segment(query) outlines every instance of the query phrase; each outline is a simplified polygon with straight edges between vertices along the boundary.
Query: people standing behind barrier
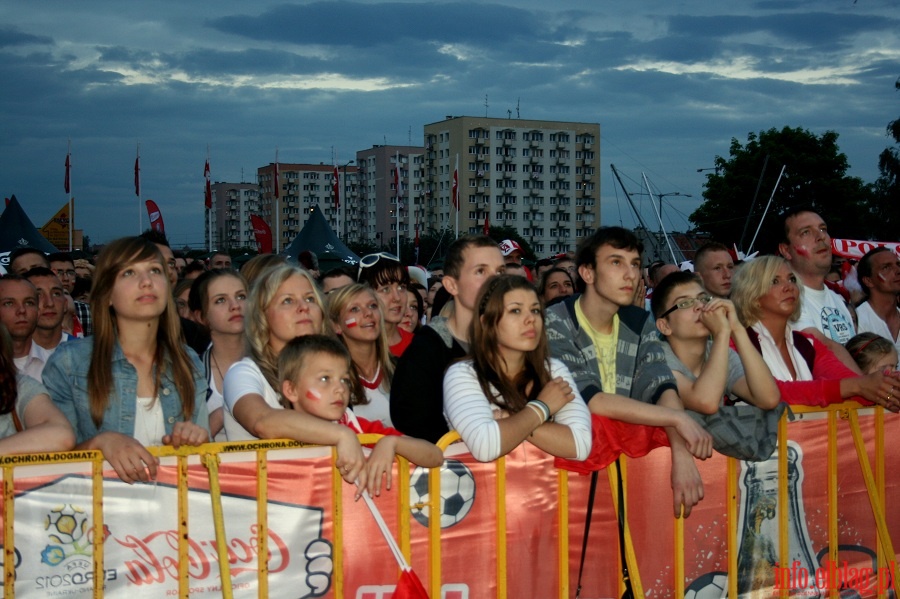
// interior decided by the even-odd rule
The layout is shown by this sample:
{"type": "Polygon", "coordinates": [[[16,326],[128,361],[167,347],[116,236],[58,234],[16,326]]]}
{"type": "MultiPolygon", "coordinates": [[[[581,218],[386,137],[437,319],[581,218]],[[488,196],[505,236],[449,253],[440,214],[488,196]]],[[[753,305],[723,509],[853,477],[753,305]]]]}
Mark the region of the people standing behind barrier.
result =
{"type": "Polygon", "coordinates": [[[732,287],[732,298],[739,318],[744,325],[748,325],[748,334],[761,353],[778,384],[783,401],[792,404],[823,406],[851,398],[866,404],[877,403],[892,411],[900,411],[900,403],[895,393],[900,387],[900,374],[885,376],[882,372],[862,376],[849,369],[814,335],[791,329],[791,324],[798,320],[801,310],[803,288],[788,262],[779,256],[762,256],[742,264],[736,271],[732,287]]]}
{"type": "Polygon", "coordinates": [[[230,367],[245,356],[245,315],[244,311],[248,293],[243,277],[233,270],[225,269],[216,269],[202,273],[193,283],[188,294],[188,307],[195,321],[208,329],[212,342],[201,357],[208,385],[207,403],[211,437],[218,441],[225,441],[224,426],[224,402],[223,395],[224,377],[230,367]]]}
{"type": "Polygon", "coordinates": [[[379,421],[385,426],[392,426],[390,414],[389,396],[395,368],[395,359],[390,353],[380,305],[374,291],[367,285],[355,283],[336,290],[327,297],[328,318],[335,333],[346,347],[351,357],[351,368],[353,372],[350,402],[351,410],[370,421],[379,421]]]}
{"type": "Polygon", "coordinates": [[[701,284],[698,276],[689,272],[679,271],[664,278],[655,289],[652,306],[657,328],[666,340],[663,345],[667,363],[674,375],[684,407],[703,414],[714,414],[722,404],[742,400],[763,409],[773,409],[780,402],[780,394],[771,373],[738,319],[734,305],[728,300],[713,297],[701,284]],[[736,349],[728,347],[732,341],[736,349]]]}
{"type": "Polygon", "coordinates": [[[420,466],[428,468],[439,467],[443,462],[443,454],[437,446],[424,440],[408,437],[376,420],[371,422],[350,408],[354,374],[350,355],[345,347],[332,336],[309,335],[289,341],[279,356],[279,388],[291,412],[304,415],[312,422],[309,432],[292,438],[304,442],[339,447],[338,458],[335,463],[345,481],[358,483],[357,499],[365,489],[375,496],[380,496],[382,485],[390,491],[392,484],[392,468],[395,455],[399,455],[420,466]],[[384,436],[376,442],[369,456],[361,461],[350,461],[343,459],[343,453],[362,453],[356,434],[380,434],[384,436]]]}
{"type": "Polygon", "coordinates": [[[477,300],[477,309],[471,324],[471,359],[451,365],[444,376],[444,411],[450,426],[458,432],[476,460],[491,461],[509,453],[526,440],[552,455],[583,461],[590,454],[592,437],[590,413],[578,392],[571,374],[560,361],[550,358],[544,328],[544,315],[541,302],[534,287],[525,279],[516,275],[499,275],[485,284],[477,300]]]}
{"type": "Polygon", "coordinates": [[[358,265],[357,282],[368,284],[375,292],[381,307],[386,332],[392,354],[400,358],[411,342],[414,335],[398,327],[406,311],[406,290],[410,282],[409,272],[394,255],[384,252],[379,252],[362,257],[358,265]]]}
{"type": "Polygon", "coordinates": [[[478,295],[484,282],[492,276],[504,273],[504,260],[497,243],[487,236],[462,236],[451,244],[444,261],[443,291],[454,299],[448,303],[449,317],[439,316],[440,309],[432,314],[431,322],[417,333],[406,353],[399,360],[392,384],[390,406],[392,422],[403,433],[436,443],[449,429],[443,411],[443,377],[448,366],[457,360],[466,356],[469,345],[469,331],[478,295]]]}
{"type": "MultiPolygon", "coordinates": [[[[569,369],[592,414],[627,423],[663,427],[670,443],[672,460],[671,480],[675,515],[689,515],[691,510],[703,497],[703,484],[693,458],[706,459],[712,455],[712,437],[684,411],[671,370],[667,366],[655,324],[649,313],[633,303],[641,275],[642,244],[632,232],[620,227],[602,227],[580,244],[577,256],[578,271],[583,293],[548,307],[546,327],[552,356],[562,361],[569,369]]],[[[631,439],[622,439],[625,446],[636,443],[631,439]]]]}
{"type": "Polygon", "coordinates": [[[540,276],[538,286],[538,293],[547,306],[556,299],[568,297],[574,293],[574,283],[571,276],[567,270],[560,268],[552,267],[540,276]]]}
{"type": "Polygon", "coordinates": [[[785,405],[780,403],[780,392],[768,368],[737,317],[734,305],[727,299],[713,297],[701,284],[698,275],[681,270],[664,278],[655,289],[652,306],[657,328],[664,337],[663,349],[686,410],[712,435],[714,449],[722,454],[741,459],[758,461],[768,459],[776,448],[778,424],[785,405]]]}
{"type": "Polygon", "coordinates": [[[879,372],[894,371],[898,370],[898,351],[895,345],[889,340],[874,333],[868,332],[856,335],[847,343],[846,348],[864,374],[870,374],[879,372]]]}
{"type": "Polygon", "coordinates": [[[735,265],[731,255],[726,246],[717,242],[708,242],[699,248],[695,254],[693,262],[695,272],[700,278],[705,289],[715,297],[728,298],[731,291],[731,281],[733,277],[735,265]]]}
{"type": "Polygon", "coordinates": [[[867,252],[860,261],[857,268],[858,278],[866,296],[866,300],[857,306],[858,324],[858,332],[873,332],[892,341],[899,352],[900,350],[900,308],[898,308],[898,297],[900,297],[900,257],[888,248],[880,247],[867,252]]]}
{"type": "Polygon", "coordinates": [[[402,329],[408,332],[415,334],[422,325],[422,318],[424,311],[424,304],[423,295],[424,289],[420,290],[414,284],[407,289],[406,300],[406,311],[403,318],[398,326],[402,329]]]}
{"type": "Polygon", "coordinates": [[[257,279],[265,272],[270,269],[287,263],[287,259],[283,256],[276,254],[260,254],[250,259],[241,266],[240,272],[246,283],[248,290],[252,288],[257,279]]]}
{"type": "Polygon", "coordinates": [[[63,320],[69,313],[69,299],[61,282],[52,270],[41,267],[37,267],[25,273],[24,277],[32,283],[37,290],[39,303],[37,324],[32,341],[51,354],[59,344],[75,337],[63,331],[63,320]]]}
{"type": "Polygon", "coordinates": [[[12,340],[12,354],[18,371],[31,377],[38,381],[42,380],[42,372],[50,353],[33,342],[33,335],[37,325],[39,300],[37,290],[31,282],[18,275],[8,274],[0,278],[0,323],[5,326],[12,340]]]}
{"type": "Polygon", "coordinates": [[[831,238],[826,224],[819,214],[807,208],[790,209],[782,215],[781,240],[778,246],[778,254],[788,261],[803,290],[801,298],[801,309],[797,318],[792,321],[791,327],[813,336],[822,343],[849,369],[858,373],[856,365],[843,346],[856,333],[852,313],[841,296],[825,286],[825,277],[831,268],[832,262],[831,238]]]}
{"type": "Polygon", "coordinates": [[[53,400],[75,428],[78,449],[98,449],[125,483],[155,480],[158,462],[146,449],[146,445],[199,445],[208,441],[208,420],[205,400],[207,389],[199,359],[182,341],[179,322],[162,255],[155,244],[139,237],[129,237],[109,242],[97,258],[92,305],[93,311],[94,335],[62,344],[49,360],[44,371],[44,382],[53,400]]]}
{"type": "Polygon", "coordinates": [[[12,355],[12,341],[5,326],[0,323],[0,455],[54,451],[68,451],[75,446],[75,434],[65,416],[52,402],[46,389],[39,382],[28,376],[17,372],[12,355]]]}
{"type": "Polygon", "coordinates": [[[300,413],[284,412],[287,405],[280,396],[278,377],[278,356],[289,341],[297,337],[314,334],[330,334],[331,327],[325,318],[325,307],[320,293],[310,273],[296,265],[286,263],[266,269],[252,286],[244,309],[246,338],[249,355],[231,366],[225,374],[223,390],[225,408],[224,419],[225,430],[228,441],[277,438],[297,438],[311,422],[300,413]]]}

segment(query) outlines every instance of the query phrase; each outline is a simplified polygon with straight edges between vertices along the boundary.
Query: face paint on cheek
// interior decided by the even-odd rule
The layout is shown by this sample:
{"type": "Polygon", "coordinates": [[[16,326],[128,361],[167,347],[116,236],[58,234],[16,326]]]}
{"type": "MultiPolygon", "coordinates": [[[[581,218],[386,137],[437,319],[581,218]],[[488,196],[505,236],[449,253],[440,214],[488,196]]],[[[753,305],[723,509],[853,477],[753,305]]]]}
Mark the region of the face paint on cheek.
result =
{"type": "Polygon", "coordinates": [[[887,279],[883,273],[878,273],[877,277],[882,281],[887,283],[887,279]]]}
{"type": "Polygon", "coordinates": [[[796,250],[797,254],[803,257],[809,257],[810,253],[807,247],[805,246],[800,246],[796,248],[796,250]]]}
{"type": "Polygon", "coordinates": [[[347,328],[351,328],[357,326],[357,323],[358,324],[356,319],[351,317],[345,320],[344,323],[347,328]]]}
{"type": "Polygon", "coordinates": [[[322,396],[317,390],[313,389],[309,389],[306,393],[306,398],[315,401],[322,401],[322,396]]]}

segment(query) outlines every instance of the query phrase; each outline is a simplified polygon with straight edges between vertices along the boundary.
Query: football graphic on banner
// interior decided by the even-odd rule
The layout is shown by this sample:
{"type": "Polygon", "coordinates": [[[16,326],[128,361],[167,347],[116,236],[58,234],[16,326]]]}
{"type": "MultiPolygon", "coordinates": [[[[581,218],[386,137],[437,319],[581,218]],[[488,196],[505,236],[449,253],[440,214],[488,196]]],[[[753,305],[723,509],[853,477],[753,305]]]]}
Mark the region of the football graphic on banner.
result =
{"type": "MultiPolygon", "coordinates": [[[[471,471],[466,465],[459,461],[447,458],[441,468],[441,484],[440,513],[441,528],[448,528],[462,521],[469,512],[475,500],[475,480],[471,471]]],[[[428,526],[430,508],[428,486],[428,470],[417,466],[411,475],[410,486],[410,506],[412,514],[417,521],[424,526],[428,526]]]]}

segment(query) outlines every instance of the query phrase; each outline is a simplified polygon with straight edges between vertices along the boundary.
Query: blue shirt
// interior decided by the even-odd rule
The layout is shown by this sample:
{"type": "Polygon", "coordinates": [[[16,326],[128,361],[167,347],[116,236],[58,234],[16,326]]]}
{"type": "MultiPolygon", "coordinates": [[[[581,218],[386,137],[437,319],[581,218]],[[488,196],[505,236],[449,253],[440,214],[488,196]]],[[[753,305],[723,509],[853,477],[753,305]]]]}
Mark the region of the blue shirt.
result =
{"type": "MultiPolygon", "coordinates": [[[[126,357],[117,341],[113,347],[112,372],[113,386],[100,428],[96,427],[91,416],[88,388],[88,372],[91,360],[93,337],[62,343],[48,361],[43,371],[43,382],[56,406],[65,414],[75,430],[78,443],[82,443],[104,432],[116,432],[134,437],[136,403],[137,371],[126,357]]],[[[172,434],[174,423],[184,420],[182,403],[173,379],[170,362],[165,359],[165,370],[162,374],[158,396],[161,403],[166,434],[172,434]]],[[[191,358],[194,387],[194,405],[193,422],[209,430],[206,402],[207,384],[199,358],[193,350],[185,348],[191,358]]]]}

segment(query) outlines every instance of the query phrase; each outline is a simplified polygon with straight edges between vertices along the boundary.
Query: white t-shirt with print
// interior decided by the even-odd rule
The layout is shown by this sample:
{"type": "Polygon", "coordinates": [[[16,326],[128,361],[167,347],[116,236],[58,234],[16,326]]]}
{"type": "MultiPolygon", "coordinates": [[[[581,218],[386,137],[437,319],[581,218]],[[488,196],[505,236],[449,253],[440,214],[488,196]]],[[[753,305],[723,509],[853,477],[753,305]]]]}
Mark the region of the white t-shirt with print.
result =
{"type": "Polygon", "coordinates": [[[802,294],[801,313],[799,320],[792,325],[792,329],[801,331],[810,328],[814,328],[820,331],[825,337],[843,345],[856,334],[851,314],[840,296],[826,287],[821,290],[812,289],[804,285],[802,294]]]}

